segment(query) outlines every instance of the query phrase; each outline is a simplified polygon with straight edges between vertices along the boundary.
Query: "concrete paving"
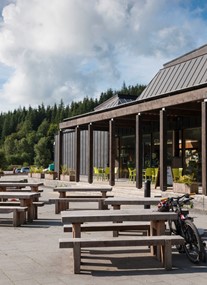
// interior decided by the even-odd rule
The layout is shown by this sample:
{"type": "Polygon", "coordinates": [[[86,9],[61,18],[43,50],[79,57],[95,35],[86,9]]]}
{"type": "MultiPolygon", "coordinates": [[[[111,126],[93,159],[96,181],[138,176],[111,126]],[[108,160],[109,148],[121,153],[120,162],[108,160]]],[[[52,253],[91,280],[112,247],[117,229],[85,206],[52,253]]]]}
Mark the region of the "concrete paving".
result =
{"type": "MultiPolygon", "coordinates": [[[[70,234],[63,232],[60,216],[54,213],[54,205],[48,204],[48,199],[56,197],[57,193],[53,192],[53,188],[55,184],[47,185],[41,188],[45,190],[40,198],[46,202],[45,206],[39,208],[39,219],[30,224],[27,224],[17,228],[13,227],[8,219],[11,214],[0,214],[0,285],[51,285],[76,284],[80,285],[111,284],[141,284],[170,284],[197,284],[202,285],[206,284],[207,274],[207,262],[197,265],[190,263],[184,254],[179,254],[175,249],[173,252],[173,270],[167,271],[161,267],[158,261],[148,253],[144,252],[142,248],[126,251],[122,248],[121,250],[116,249],[112,251],[108,248],[94,249],[84,252],[84,256],[81,274],[77,275],[73,274],[73,258],[71,249],[59,249],[58,239],[70,234]]],[[[121,197],[143,195],[143,190],[138,190],[131,184],[120,181],[113,189],[113,195],[121,197]]],[[[207,239],[207,223],[206,214],[203,210],[203,203],[201,209],[192,210],[192,214],[195,218],[195,222],[203,236],[203,240],[207,239]]],[[[71,206],[77,210],[84,207],[91,208],[97,208],[97,204],[93,203],[75,203],[71,206]]],[[[153,189],[153,195],[162,195],[161,191],[153,189]]],[[[104,235],[101,233],[83,233],[87,236],[96,235],[104,235]]],[[[86,181],[79,183],[85,185],[86,181]]],[[[58,181],[49,183],[60,183],[58,181]]],[[[103,183],[95,181],[96,184],[103,183]]],[[[110,232],[105,234],[111,236],[110,232]]]]}

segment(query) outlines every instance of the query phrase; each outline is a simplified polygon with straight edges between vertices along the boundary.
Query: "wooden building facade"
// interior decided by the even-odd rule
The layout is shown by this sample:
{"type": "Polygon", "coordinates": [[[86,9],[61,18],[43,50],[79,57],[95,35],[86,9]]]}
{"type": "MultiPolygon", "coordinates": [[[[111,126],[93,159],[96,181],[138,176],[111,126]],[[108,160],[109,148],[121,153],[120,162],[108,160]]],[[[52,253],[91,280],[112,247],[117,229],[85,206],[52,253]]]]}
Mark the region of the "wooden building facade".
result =
{"type": "MultiPolygon", "coordinates": [[[[76,154],[75,156],[76,150],[76,132],[72,129],[64,132],[64,131],[60,133],[62,138],[61,139],[61,152],[59,152],[59,135],[55,137],[55,169],[59,169],[63,165],[67,165],[69,168],[74,169],[76,168],[76,154]]],[[[94,131],[93,136],[94,143],[93,154],[93,164],[98,167],[102,167],[106,166],[109,162],[108,161],[108,136],[109,136],[108,132],[102,131],[94,131]]],[[[88,130],[84,130],[80,132],[80,148],[79,152],[80,158],[80,175],[87,175],[88,171],[88,158],[87,154],[88,150],[88,130]]]]}
{"type": "Polygon", "coordinates": [[[146,161],[145,152],[151,165],[156,158],[160,168],[160,187],[164,192],[167,188],[167,165],[172,164],[180,165],[185,169],[187,166],[187,160],[190,156],[191,161],[196,161],[197,173],[199,179],[202,184],[203,194],[207,196],[207,74],[207,45],[206,45],[165,64],[148,85],[139,97],[134,101],[127,102],[119,105],[97,109],[93,112],[67,119],[60,123],[60,130],[59,134],[56,138],[55,157],[55,164],[58,171],[60,170],[60,166],[66,162],[76,170],[76,181],[79,181],[80,174],[87,173],[89,183],[93,183],[93,166],[99,162],[104,164],[108,163],[110,167],[110,177],[109,181],[110,185],[115,185],[115,179],[114,170],[117,159],[120,164],[124,151],[121,141],[128,138],[134,145],[132,149],[133,162],[136,169],[136,188],[142,188],[142,171],[145,166],[146,161]]]}

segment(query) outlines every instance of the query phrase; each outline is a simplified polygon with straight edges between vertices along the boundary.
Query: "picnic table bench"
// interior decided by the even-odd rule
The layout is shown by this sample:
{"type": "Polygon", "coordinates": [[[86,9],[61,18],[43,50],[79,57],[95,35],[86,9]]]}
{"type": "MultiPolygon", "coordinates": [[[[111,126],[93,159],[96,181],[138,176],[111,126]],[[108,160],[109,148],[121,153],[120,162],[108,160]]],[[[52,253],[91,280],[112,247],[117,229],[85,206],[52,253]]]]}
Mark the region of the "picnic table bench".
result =
{"type": "MultiPolygon", "coordinates": [[[[18,191],[23,192],[34,192],[32,189],[28,189],[16,188],[7,188],[6,191],[9,192],[20,192],[18,191]]],[[[41,193],[43,192],[43,189],[39,189],[35,192],[41,193]]]]}
{"type": "MultiPolygon", "coordinates": [[[[33,203],[36,202],[38,202],[40,194],[41,193],[35,192],[9,192],[5,191],[7,192],[0,192],[0,201],[4,202],[8,200],[14,199],[18,199],[21,207],[26,207],[28,208],[27,215],[27,219],[28,222],[32,222],[35,218],[35,207],[33,203]]],[[[26,221],[26,220],[24,221],[25,223],[26,221]]]]}
{"type": "Polygon", "coordinates": [[[13,226],[15,227],[19,226],[24,222],[25,218],[26,212],[28,209],[28,207],[24,207],[16,205],[1,205],[0,208],[0,213],[9,213],[13,212],[13,226]]]}
{"type": "MultiPolygon", "coordinates": [[[[117,223],[107,222],[103,223],[85,223],[81,224],[81,232],[105,231],[111,231],[113,232],[113,236],[115,237],[119,236],[119,232],[131,231],[135,231],[138,232],[143,235],[150,235],[150,223],[146,222],[127,222],[117,223]]],[[[72,224],[64,224],[63,227],[63,231],[66,232],[72,232],[74,235],[73,231],[73,227],[72,224]]]]}
{"type": "Polygon", "coordinates": [[[37,183],[31,182],[33,183],[27,182],[1,182],[0,180],[0,191],[4,192],[5,190],[6,192],[7,188],[11,189],[12,188],[17,188],[22,189],[20,188],[30,187],[32,193],[33,192],[38,192],[39,186],[43,185],[43,183],[41,182],[37,183]]]}
{"type": "Polygon", "coordinates": [[[104,200],[108,197],[106,193],[112,191],[112,187],[76,187],[72,186],[70,187],[57,187],[52,190],[59,193],[59,197],[54,199],[49,199],[50,202],[55,203],[55,213],[58,214],[62,211],[69,209],[69,203],[72,202],[98,202],[98,208],[101,209],[107,209],[108,207],[104,204],[104,200]],[[81,195],[78,196],[70,195],[75,192],[79,192],[81,195]],[[98,192],[101,195],[97,195],[98,192]]]}
{"type": "MultiPolygon", "coordinates": [[[[150,234],[158,236],[161,235],[165,235],[165,222],[168,220],[177,220],[177,214],[173,212],[163,212],[153,211],[149,209],[143,210],[138,209],[128,210],[121,210],[123,209],[115,211],[113,210],[104,211],[100,210],[80,211],[62,211],[61,213],[62,219],[62,223],[67,225],[71,223],[72,225],[73,238],[81,238],[81,225],[85,223],[90,223],[97,222],[95,223],[108,222],[112,222],[112,226],[115,225],[113,230],[116,231],[117,229],[116,227],[118,223],[134,221],[139,222],[146,222],[144,221],[150,222],[150,234]]],[[[161,249],[160,245],[155,248],[151,248],[151,252],[156,255],[160,261],[161,255],[161,249]]],[[[108,238],[103,237],[103,244],[108,238]]],[[[114,239],[118,239],[115,236],[114,239]]],[[[142,239],[146,239],[143,236],[142,239]]]]}
{"type": "Polygon", "coordinates": [[[78,192],[91,193],[95,192],[96,193],[101,193],[101,196],[104,198],[106,198],[108,192],[112,191],[112,187],[101,187],[103,186],[95,187],[76,187],[73,186],[69,187],[57,187],[52,190],[55,191],[59,192],[59,197],[61,198],[65,198],[66,196],[66,194],[70,194],[72,192],[78,192]]]}
{"type": "Polygon", "coordinates": [[[3,183],[26,183],[29,181],[27,179],[13,180],[4,180],[0,179],[0,182],[3,183]]]}
{"type": "MultiPolygon", "coordinates": [[[[119,232],[128,231],[136,231],[149,235],[150,233],[150,223],[145,223],[135,222],[125,223],[127,222],[123,223],[115,224],[108,223],[84,224],[81,225],[81,231],[113,231],[113,236],[115,237],[119,236],[119,232]]],[[[104,200],[104,204],[108,206],[111,205],[113,206],[113,209],[117,210],[121,208],[121,205],[157,205],[160,200],[160,198],[152,198],[148,197],[144,198],[143,197],[140,197],[136,198],[107,198],[104,200]]],[[[64,232],[72,232],[72,224],[68,224],[63,226],[64,232]]]]}
{"type": "Polygon", "coordinates": [[[129,210],[121,210],[116,211],[112,210],[104,211],[95,210],[87,211],[70,211],[72,212],[65,211],[61,212],[62,220],[64,225],[72,224],[73,238],[60,239],[59,244],[60,248],[73,248],[74,260],[74,273],[80,273],[81,254],[80,252],[82,247],[86,247],[125,246],[140,246],[144,245],[151,246],[151,253],[158,258],[166,269],[170,269],[172,256],[171,246],[174,242],[179,244],[182,243],[182,238],[179,237],[177,241],[171,240],[172,236],[167,236],[168,242],[165,242],[165,221],[170,220],[177,220],[177,215],[173,212],[163,212],[153,211],[148,209],[144,210],[137,209],[129,210]],[[111,222],[111,230],[116,232],[118,223],[127,222],[141,222],[150,222],[150,233],[154,236],[118,237],[109,238],[103,236],[100,238],[96,238],[92,237],[87,239],[81,237],[81,230],[85,231],[83,225],[93,223],[95,222],[100,224],[103,222],[111,222]],[[112,227],[114,222],[114,228],[112,227]]]}
{"type": "Polygon", "coordinates": [[[134,237],[108,238],[104,237],[100,238],[63,238],[59,239],[59,248],[73,248],[74,268],[74,273],[79,274],[81,270],[81,248],[100,247],[110,247],[115,248],[113,247],[146,246],[157,246],[161,247],[161,255],[160,259],[161,263],[166,270],[172,269],[172,245],[179,245],[184,243],[184,239],[180,236],[175,236],[164,235],[162,236],[148,236],[143,239],[143,237],[134,237]]]}
{"type": "Polygon", "coordinates": [[[145,206],[156,205],[160,202],[160,198],[146,197],[139,197],[135,198],[106,198],[104,202],[105,205],[110,205],[114,208],[112,209],[120,209],[121,207],[121,205],[143,205],[145,206]]]}
{"type": "MultiPolygon", "coordinates": [[[[32,203],[34,207],[34,219],[38,219],[38,211],[37,207],[41,207],[44,206],[45,202],[44,204],[44,201],[33,201],[32,203]]],[[[20,206],[20,201],[16,200],[18,201],[8,201],[0,202],[0,206],[20,206]]]]}
{"type": "Polygon", "coordinates": [[[138,209],[121,209],[116,211],[112,210],[103,211],[101,210],[93,210],[85,211],[87,210],[79,211],[62,211],[61,216],[63,225],[67,224],[72,224],[73,234],[74,232],[74,237],[81,237],[81,225],[85,223],[100,223],[100,227],[102,222],[110,222],[114,223],[131,222],[150,222],[151,234],[165,234],[165,220],[177,220],[177,214],[173,212],[163,212],[153,211],[149,209],[142,210],[138,209]]]}
{"type": "Polygon", "coordinates": [[[107,208],[104,204],[104,202],[105,198],[99,197],[95,197],[91,196],[91,197],[80,196],[78,197],[69,197],[63,198],[49,199],[50,204],[51,203],[55,203],[55,213],[58,214],[64,209],[64,210],[69,209],[69,203],[74,202],[98,202],[98,209],[102,210],[107,208]],[[63,205],[64,203],[64,207],[63,205]]]}

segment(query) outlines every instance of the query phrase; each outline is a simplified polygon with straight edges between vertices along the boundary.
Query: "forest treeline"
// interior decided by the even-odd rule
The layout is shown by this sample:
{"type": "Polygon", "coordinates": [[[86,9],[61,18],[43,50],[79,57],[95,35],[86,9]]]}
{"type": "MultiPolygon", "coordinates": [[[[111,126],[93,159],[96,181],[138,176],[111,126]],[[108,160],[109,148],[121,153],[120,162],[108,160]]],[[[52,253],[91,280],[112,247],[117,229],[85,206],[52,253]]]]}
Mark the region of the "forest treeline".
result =
{"type": "Polygon", "coordinates": [[[72,101],[70,105],[65,105],[62,99],[59,104],[55,104],[52,106],[44,106],[44,104],[40,105],[36,108],[29,107],[27,110],[25,107],[15,110],[0,114],[0,169],[5,170],[13,169],[13,167],[35,165],[39,167],[46,167],[53,161],[54,151],[54,137],[57,133],[59,124],[63,119],[94,111],[94,108],[113,96],[119,93],[137,96],[141,94],[145,87],[144,85],[128,86],[127,88],[124,83],[120,91],[115,91],[110,88],[107,92],[101,93],[99,99],[95,99],[86,97],[80,102],[72,101]]]}

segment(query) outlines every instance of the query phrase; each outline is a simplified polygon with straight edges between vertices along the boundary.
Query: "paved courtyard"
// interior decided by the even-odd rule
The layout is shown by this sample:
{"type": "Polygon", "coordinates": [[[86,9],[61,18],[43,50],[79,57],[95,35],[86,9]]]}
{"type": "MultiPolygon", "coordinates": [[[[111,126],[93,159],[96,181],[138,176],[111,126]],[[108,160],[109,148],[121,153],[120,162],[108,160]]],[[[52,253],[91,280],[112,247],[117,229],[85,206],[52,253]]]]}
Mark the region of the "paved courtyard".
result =
{"type": "MultiPolygon", "coordinates": [[[[82,268],[82,273],[78,275],[73,275],[73,258],[71,249],[59,249],[58,239],[69,234],[63,232],[60,216],[54,213],[54,205],[48,204],[48,199],[56,197],[58,194],[53,192],[53,188],[48,186],[44,187],[41,199],[46,202],[45,206],[39,208],[39,219],[30,224],[25,225],[17,228],[13,228],[6,218],[10,215],[0,214],[0,285],[9,285],[13,284],[24,285],[45,285],[82,284],[86,285],[101,284],[154,284],[197,284],[202,285],[206,284],[207,274],[207,264],[195,265],[189,262],[184,254],[178,254],[175,249],[173,256],[173,271],[167,271],[161,267],[158,261],[148,253],[144,252],[141,247],[133,251],[131,247],[127,252],[122,248],[121,250],[116,249],[112,251],[108,248],[99,250],[94,248],[89,252],[85,250],[82,268]]],[[[207,224],[206,213],[195,211],[191,214],[195,217],[195,223],[204,237],[207,236],[207,224]]],[[[115,196],[134,195],[135,191],[132,187],[114,187],[113,191],[115,196]]],[[[84,207],[96,209],[97,205],[93,203],[81,204],[73,203],[72,207],[76,208],[84,207]]],[[[83,233],[88,236],[93,235],[103,235],[103,233],[83,233]]],[[[112,235],[109,231],[106,235],[112,235]]],[[[138,194],[143,195],[142,191],[138,194]]]]}

